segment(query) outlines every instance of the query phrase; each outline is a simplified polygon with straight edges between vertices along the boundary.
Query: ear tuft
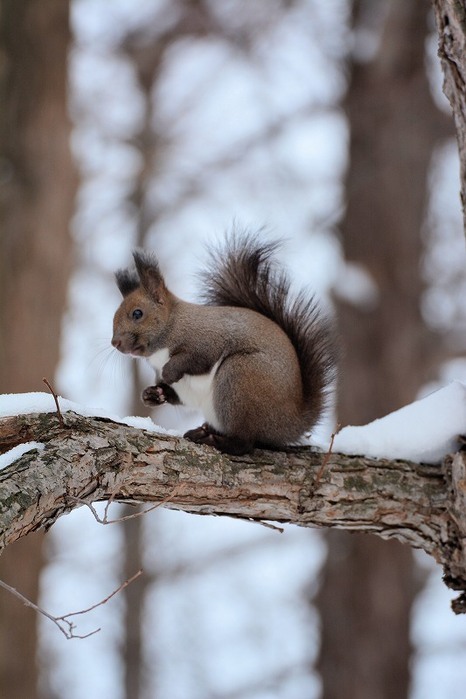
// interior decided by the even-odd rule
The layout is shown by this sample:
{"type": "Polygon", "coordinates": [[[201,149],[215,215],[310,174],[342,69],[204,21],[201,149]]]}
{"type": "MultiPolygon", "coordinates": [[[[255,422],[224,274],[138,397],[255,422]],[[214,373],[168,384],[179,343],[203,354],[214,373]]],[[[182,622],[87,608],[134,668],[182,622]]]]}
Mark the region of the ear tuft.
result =
{"type": "Polygon", "coordinates": [[[166,292],[165,283],[157,260],[154,254],[143,251],[138,249],[133,252],[133,256],[135,263],[141,286],[154,300],[159,301],[166,292]]]}
{"type": "Polygon", "coordinates": [[[127,269],[122,269],[115,272],[115,277],[117,285],[123,297],[125,297],[135,290],[140,287],[140,282],[138,277],[135,271],[127,269]]]}

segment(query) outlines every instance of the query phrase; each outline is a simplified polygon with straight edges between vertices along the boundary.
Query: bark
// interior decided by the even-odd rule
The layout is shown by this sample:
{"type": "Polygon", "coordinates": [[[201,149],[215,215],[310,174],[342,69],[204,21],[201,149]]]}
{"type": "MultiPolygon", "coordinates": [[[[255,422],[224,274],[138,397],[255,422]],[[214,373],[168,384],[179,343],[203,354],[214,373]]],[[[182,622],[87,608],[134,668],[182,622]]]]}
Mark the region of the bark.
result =
{"type": "Polygon", "coordinates": [[[463,593],[455,605],[455,611],[465,611],[466,555],[464,548],[466,529],[466,459],[462,451],[446,459],[443,465],[435,466],[336,454],[324,455],[307,448],[274,452],[258,450],[244,457],[229,457],[207,447],[195,445],[181,438],[150,433],[101,418],[87,418],[67,412],[63,426],[54,413],[10,416],[0,420],[0,452],[19,444],[34,440],[45,445],[42,450],[34,449],[0,472],[0,549],[39,529],[47,529],[62,515],[86,503],[110,499],[121,502],[157,502],[167,507],[197,514],[226,515],[248,520],[287,522],[302,526],[329,527],[377,534],[383,538],[395,538],[415,548],[423,549],[444,567],[448,584],[463,593]]]}
{"type": "Polygon", "coordinates": [[[433,5],[439,36],[439,55],[441,60],[444,79],[444,91],[450,102],[455,122],[460,159],[461,193],[465,232],[466,230],[466,4],[464,0],[433,0],[433,5]]]}

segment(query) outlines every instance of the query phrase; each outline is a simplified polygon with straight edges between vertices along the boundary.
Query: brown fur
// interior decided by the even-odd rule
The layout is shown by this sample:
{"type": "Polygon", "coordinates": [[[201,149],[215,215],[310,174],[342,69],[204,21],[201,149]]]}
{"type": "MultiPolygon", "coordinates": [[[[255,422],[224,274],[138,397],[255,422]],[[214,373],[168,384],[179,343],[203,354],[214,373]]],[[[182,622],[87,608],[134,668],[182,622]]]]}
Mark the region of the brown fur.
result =
{"type": "Polygon", "coordinates": [[[163,367],[161,379],[156,387],[150,387],[143,393],[145,402],[156,405],[162,402],[180,402],[174,384],[188,376],[207,375],[217,363],[217,369],[213,381],[213,402],[216,424],[206,424],[185,434],[192,440],[210,445],[229,453],[243,454],[257,444],[278,447],[295,442],[315,425],[322,412],[329,386],[334,377],[335,363],[334,343],[328,321],[319,314],[313,301],[303,294],[290,301],[289,282],[284,273],[276,269],[272,261],[276,246],[259,242],[253,235],[230,237],[224,250],[212,253],[213,267],[204,274],[206,305],[188,303],[174,296],[166,287],[155,257],[141,252],[134,253],[137,272],[121,271],[117,273],[117,283],[125,299],[115,314],[113,345],[122,352],[148,357],[164,347],[169,349],[169,359],[163,367]]]}

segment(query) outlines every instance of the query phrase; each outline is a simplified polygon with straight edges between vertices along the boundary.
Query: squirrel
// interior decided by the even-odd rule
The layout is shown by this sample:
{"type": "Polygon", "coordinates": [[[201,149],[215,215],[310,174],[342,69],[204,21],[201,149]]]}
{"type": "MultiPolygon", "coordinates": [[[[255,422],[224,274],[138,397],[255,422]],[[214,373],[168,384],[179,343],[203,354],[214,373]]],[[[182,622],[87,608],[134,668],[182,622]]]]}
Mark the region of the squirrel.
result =
{"type": "Polygon", "coordinates": [[[135,270],[125,269],[116,272],[116,283],[124,299],[114,315],[112,345],[122,353],[146,358],[155,371],[155,384],[143,390],[142,399],[146,405],[156,406],[166,402],[200,409],[207,421],[199,427],[188,431],[184,437],[194,442],[212,446],[225,453],[241,456],[255,447],[280,448],[297,442],[316,425],[323,412],[328,394],[335,377],[337,352],[332,323],[319,310],[314,298],[303,292],[292,298],[288,275],[278,267],[274,258],[279,243],[260,241],[256,234],[246,233],[227,236],[226,245],[210,251],[210,268],[201,274],[204,284],[203,303],[197,304],[183,301],[168,290],[155,255],[139,250],[134,251],[135,270]]]}

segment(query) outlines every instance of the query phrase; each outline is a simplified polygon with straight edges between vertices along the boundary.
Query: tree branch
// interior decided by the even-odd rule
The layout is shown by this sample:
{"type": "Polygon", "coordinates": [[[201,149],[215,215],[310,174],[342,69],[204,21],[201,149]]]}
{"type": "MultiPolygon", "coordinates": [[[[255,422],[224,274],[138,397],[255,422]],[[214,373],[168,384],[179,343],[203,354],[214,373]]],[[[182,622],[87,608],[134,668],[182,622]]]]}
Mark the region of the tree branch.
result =
{"type": "Polygon", "coordinates": [[[375,460],[364,457],[317,453],[307,447],[274,452],[259,449],[244,457],[232,457],[176,437],[148,432],[102,418],[88,418],[68,412],[62,427],[56,414],[46,413],[14,416],[0,419],[0,451],[5,451],[18,444],[33,441],[43,443],[45,448],[28,452],[0,472],[0,548],[38,529],[47,529],[62,515],[81,505],[97,501],[146,502],[199,514],[226,515],[246,519],[293,523],[301,526],[330,527],[377,534],[383,538],[395,538],[415,548],[423,549],[444,567],[446,584],[463,593],[454,604],[455,612],[466,612],[466,459],[462,451],[446,459],[441,466],[428,466],[402,461],[375,460]]]}

